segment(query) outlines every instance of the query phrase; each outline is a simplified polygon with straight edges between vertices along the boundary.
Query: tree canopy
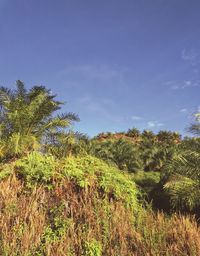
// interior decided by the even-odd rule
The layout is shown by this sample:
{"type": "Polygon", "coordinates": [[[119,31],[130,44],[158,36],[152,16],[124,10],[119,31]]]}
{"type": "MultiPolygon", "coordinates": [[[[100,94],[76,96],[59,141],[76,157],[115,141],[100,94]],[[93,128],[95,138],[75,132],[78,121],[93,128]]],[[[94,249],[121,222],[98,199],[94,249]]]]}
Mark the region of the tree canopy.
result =
{"type": "Polygon", "coordinates": [[[16,83],[16,89],[11,90],[5,87],[0,87],[0,128],[1,150],[5,149],[5,144],[10,145],[8,152],[10,154],[17,154],[23,151],[28,151],[36,146],[43,141],[43,142],[51,135],[60,133],[71,125],[75,121],[80,121],[77,115],[73,113],[56,114],[57,111],[61,109],[61,106],[65,103],[55,100],[56,95],[51,92],[52,91],[43,86],[34,86],[29,90],[26,89],[24,83],[19,80],[16,83]]]}

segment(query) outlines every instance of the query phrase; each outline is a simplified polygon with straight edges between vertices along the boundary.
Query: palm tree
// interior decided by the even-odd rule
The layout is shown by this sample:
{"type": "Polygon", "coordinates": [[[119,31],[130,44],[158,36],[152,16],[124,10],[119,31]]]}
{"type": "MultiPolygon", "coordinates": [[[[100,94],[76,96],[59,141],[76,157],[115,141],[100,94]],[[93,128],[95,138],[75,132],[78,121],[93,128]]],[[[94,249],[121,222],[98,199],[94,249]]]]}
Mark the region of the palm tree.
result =
{"type": "Polygon", "coordinates": [[[179,132],[172,132],[173,143],[174,142],[176,144],[180,143],[181,139],[181,136],[179,132]]]}
{"type": "Polygon", "coordinates": [[[180,152],[171,162],[166,165],[166,173],[164,178],[165,180],[164,189],[170,197],[171,202],[173,207],[180,210],[193,211],[198,208],[200,208],[200,168],[199,170],[200,162],[200,156],[199,152],[187,150],[184,152],[180,152]]]}
{"type": "Polygon", "coordinates": [[[142,136],[143,140],[152,141],[154,141],[155,137],[155,135],[152,131],[148,130],[144,130],[142,133],[142,136]]]}
{"type": "Polygon", "coordinates": [[[138,146],[122,138],[118,140],[108,140],[102,141],[94,140],[93,142],[92,149],[90,153],[103,160],[118,167],[118,168],[122,170],[126,170],[130,172],[137,172],[138,170],[142,170],[143,168],[142,162],[140,157],[140,153],[138,149],[138,146]]]}
{"type": "Polygon", "coordinates": [[[74,132],[70,130],[71,131],[61,132],[54,134],[52,133],[45,145],[45,152],[50,153],[59,158],[63,158],[72,156],[73,155],[86,155],[89,153],[90,149],[90,141],[88,137],[84,134],[82,134],[78,132],[74,132]]]}
{"type": "Polygon", "coordinates": [[[126,134],[127,136],[132,137],[136,140],[138,140],[138,139],[140,136],[140,131],[136,128],[131,128],[133,129],[129,129],[126,134]]]}
{"type": "Polygon", "coordinates": [[[16,155],[23,152],[32,150],[42,142],[44,142],[51,133],[58,132],[70,126],[73,121],[77,121],[80,119],[73,113],[59,114],[55,115],[54,113],[62,107],[63,103],[54,99],[57,95],[53,95],[50,90],[47,89],[43,86],[35,86],[27,91],[23,82],[18,80],[16,83],[16,90],[11,90],[5,87],[0,87],[0,138],[4,143],[5,147],[10,146],[7,152],[10,155],[16,155]]]}
{"type": "Polygon", "coordinates": [[[181,139],[181,135],[177,132],[165,131],[161,130],[157,135],[157,141],[161,143],[170,146],[168,145],[172,145],[180,143],[181,139]]]}
{"type": "Polygon", "coordinates": [[[200,136],[200,111],[199,111],[195,113],[194,116],[195,122],[192,124],[190,126],[188,130],[194,134],[198,136],[200,136]]]}

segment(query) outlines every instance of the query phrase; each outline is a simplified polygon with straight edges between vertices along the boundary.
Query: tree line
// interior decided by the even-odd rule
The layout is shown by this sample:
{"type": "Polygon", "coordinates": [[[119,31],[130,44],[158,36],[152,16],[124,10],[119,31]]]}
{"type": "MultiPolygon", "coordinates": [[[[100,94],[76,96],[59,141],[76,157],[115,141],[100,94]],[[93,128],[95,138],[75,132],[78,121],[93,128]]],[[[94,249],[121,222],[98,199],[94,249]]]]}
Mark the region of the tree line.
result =
{"type": "Polygon", "coordinates": [[[15,90],[4,87],[0,88],[0,215],[0,254],[13,256],[20,255],[36,255],[40,256],[49,255],[89,255],[93,256],[112,255],[200,255],[199,247],[200,237],[197,223],[200,216],[200,137],[200,113],[195,113],[193,122],[187,129],[196,136],[182,138],[179,133],[168,131],[161,131],[156,134],[148,130],[141,132],[135,128],[131,128],[127,132],[103,133],[91,138],[84,134],[74,132],[72,128],[74,123],[81,119],[74,113],[61,113],[63,102],[57,100],[56,95],[44,86],[35,86],[27,90],[23,82],[17,81],[15,90]],[[191,213],[194,217],[184,217],[191,213]]]}

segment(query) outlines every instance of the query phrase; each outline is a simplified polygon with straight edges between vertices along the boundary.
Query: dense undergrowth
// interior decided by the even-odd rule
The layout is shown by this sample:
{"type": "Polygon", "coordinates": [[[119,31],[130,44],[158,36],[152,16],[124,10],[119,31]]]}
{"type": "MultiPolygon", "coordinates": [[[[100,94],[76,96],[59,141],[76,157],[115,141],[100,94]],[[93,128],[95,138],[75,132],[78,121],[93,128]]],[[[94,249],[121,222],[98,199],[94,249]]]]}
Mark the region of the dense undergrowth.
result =
{"type": "Polygon", "coordinates": [[[189,217],[174,215],[170,218],[161,213],[154,213],[148,208],[144,209],[138,201],[137,196],[139,192],[135,184],[128,175],[122,173],[114,167],[110,167],[102,161],[93,157],[73,157],[63,160],[57,160],[51,156],[45,156],[34,152],[26,157],[10,163],[6,165],[7,173],[1,177],[0,186],[0,254],[5,256],[30,255],[86,255],[90,256],[113,255],[200,255],[200,231],[194,219],[189,217]]]}

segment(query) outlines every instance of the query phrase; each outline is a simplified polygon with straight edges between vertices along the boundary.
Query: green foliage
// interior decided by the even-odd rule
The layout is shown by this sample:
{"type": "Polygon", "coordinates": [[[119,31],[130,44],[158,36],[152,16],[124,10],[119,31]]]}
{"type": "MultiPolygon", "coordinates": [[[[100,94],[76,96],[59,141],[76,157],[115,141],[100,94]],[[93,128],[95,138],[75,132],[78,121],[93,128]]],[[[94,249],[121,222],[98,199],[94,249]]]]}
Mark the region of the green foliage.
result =
{"type": "Polygon", "coordinates": [[[55,134],[51,134],[51,138],[49,142],[45,145],[45,152],[52,154],[58,158],[64,158],[73,155],[86,155],[89,150],[90,142],[88,138],[84,135],[79,133],[75,133],[71,131],[67,132],[59,132],[55,134]]]}
{"type": "Polygon", "coordinates": [[[74,121],[79,121],[78,117],[72,113],[68,113],[60,115],[54,115],[55,112],[60,109],[63,103],[55,100],[56,95],[52,95],[51,91],[42,86],[34,86],[28,92],[26,89],[22,81],[17,81],[16,86],[16,90],[10,90],[5,87],[0,87],[0,138],[4,145],[1,149],[5,149],[4,155],[8,158],[9,157],[18,156],[35,149],[40,143],[47,139],[49,135],[66,128],[74,121]],[[6,148],[8,144],[9,149],[6,148]]]}
{"type": "Polygon", "coordinates": [[[132,137],[137,139],[140,135],[140,131],[136,128],[131,128],[133,129],[129,129],[126,134],[127,136],[132,137]]]}
{"type": "Polygon", "coordinates": [[[167,193],[170,198],[171,206],[178,210],[187,210],[191,212],[199,206],[199,152],[194,150],[200,148],[197,144],[186,142],[178,147],[180,151],[172,155],[172,159],[164,167],[161,172],[145,171],[129,174],[118,169],[93,156],[81,156],[58,159],[49,155],[33,152],[22,158],[7,164],[1,164],[2,178],[15,172],[17,176],[13,175],[11,179],[1,180],[0,193],[0,202],[3,208],[0,212],[2,219],[0,223],[0,254],[12,256],[21,255],[36,255],[41,256],[48,255],[88,255],[95,256],[110,255],[110,251],[115,255],[125,255],[130,256],[135,254],[142,255],[187,255],[199,255],[199,229],[195,226],[195,222],[183,217],[172,216],[167,218],[162,214],[155,215],[150,207],[142,208],[138,200],[139,193],[136,184],[147,194],[151,193],[154,188],[162,184],[162,190],[158,193],[167,193]],[[35,188],[24,194],[27,185],[35,188]],[[53,185],[49,191],[46,186],[53,185]],[[193,150],[189,149],[192,144],[194,146],[193,150]]]}
{"type": "Polygon", "coordinates": [[[97,141],[93,141],[91,153],[92,154],[97,157],[109,163],[114,165],[120,169],[126,171],[132,172],[136,172],[143,169],[142,161],[140,157],[140,154],[138,146],[126,140],[122,139],[118,140],[111,140],[99,142],[97,141]]]}
{"type": "Polygon", "coordinates": [[[89,241],[87,241],[85,242],[84,247],[84,251],[82,255],[85,256],[85,255],[90,256],[102,256],[102,247],[101,243],[94,239],[93,239],[89,241]]]}
{"type": "Polygon", "coordinates": [[[180,134],[172,132],[161,131],[156,135],[150,131],[144,130],[141,135],[137,129],[133,128],[134,129],[129,130],[122,138],[120,133],[113,134],[111,138],[102,137],[102,139],[98,137],[92,141],[92,144],[90,152],[93,155],[105,161],[110,164],[116,165],[119,169],[131,172],[143,171],[162,171],[164,164],[172,158],[175,151],[176,151],[177,145],[180,141],[180,134]]]}
{"type": "Polygon", "coordinates": [[[40,153],[36,152],[32,152],[27,156],[23,158],[16,161],[16,165],[17,169],[16,171],[18,175],[22,176],[26,182],[28,186],[30,186],[37,182],[46,184],[50,183],[51,180],[54,174],[57,163],[54,158],[53,156],[45,156],[40,153]]]}
{"type": "Polygon", "coordinates": [[[166,169],[164,175],[163,173],[164,190],[169,194],[172,205],[175,209],[178,209],[191,211],[200,206],[200,199],[199,201],[200,195],[200,156],[199,152],[193,151],[189,150],[181,152],[170,162],[166,165],[166,169]]]}
{"type": "Polygon", "coordinates": [[[137,207],[137,189],[134,182],[130,180],[130,177],[126,174],[121,172],[116,168],[108,165],[104,162],[98,159],[91,156],[85,157],[72,157],[67,159],[64,166],[62,173],[65,177],[69,178],[73,178],[77,184],[81,187],[86,189],[93,186],[99,187],[99,189],[103,189],[106,193],[117,199],[123,200],[125,204],[130,206],[131,208],[136,209],[137,207]]]}
{"type": "Polygon", "coordinates": [[[152,131],[148,130],[144,130],[142,133],[143,142],[144,141],[150,141],[152,143],[155,139],[155,135],[152,131]]]}
{"type": "Polygon", "coordinates": [[[199,215],[200,203],[199,197],[200,193],[200,157],[199,153],[200,147],[200,140],[196,138],[186,138],[173,149],[175,149],[170,159],[166,161],[161,173],[161,179],[159,183],[152,192],[151,195],[156,206],[157,207],[162,208],[170,212],[171,211],[191,212],[199,215]]]}
{"type": "Polygon", "coordinates": [[[159,182],[160,180],[160,172],[146,172],[142,171],[135,174],[133,174],[133,179],[136,184],[141,188],[141,190],[148,194],[154,189],[159,182]]]}
{"type": "Polygon", "coordinates": [[[55,217],[52,224],[47,227],[46,228],[42,236],[42,242],[44,243],[53,242],[57,242],[64,237],[66,233],[68,228],[72,225],[73,225],[73,220],[69,218],[67,219],[68,218],[55,217]]]}
{"type": "MultiPolygon", "coordinates": [[[[170,218],[160,214],[155,215],[146,200],[151,200],[154,207],[172,211],[195,213],[199,218],[200,206],[200,138],[186,138],[182,140],[178,133],[161,130],[158,134],[145,130],[141,133],[135,128],[130,129],[125,133],[103,133],[90,140],[87,136],[67,130],[73,122],[79,120],[75,114],[71,113],[55,115],[56,111],[60,109],[63,103],[55,100],[56,95],[52,95],[51,91],[42,86],[35,86],[27,91],[22,81],[18,81],[15,91],[4,87],[0,87],[0,157],[2,161],[0,165],[0,217],[0,254],[5,256],[32,255],[42,256],[47,255],[85,255],[90,256],[115,255],[200,255],[199,246],[200,242],[199,231],[194,220],[183,217],[179,217],[175,214],[170,218]],[[143,209],[139,202],[142,197],[142,201],[143,209]]],[[[199,136],[200,113],[195,113],[195,122],[191,125],[189,130],[199,136]]]]}
{"type": "Polygon", "coordinates": [[[181,209],[183,210],[187,209],[191,211],[192,210],[196,207],[200,205],[200,199],[199,201],[200,195],[200,190],[199,181],[194,180],[183,176],[181,175],[177,175],[175,176],[171,176],[170,178],[164,186],[165,191],[169,193],[171,202],[173,207],[177,209],[181,209]]]}
{"type": "Polygon", "coordinates": [[[149,131],[145,131],[142,133],[143,139],[140,144],[139,150],[141,151],[141,157],[143,161],[144,165],[144,170],[147,171],[157,171],[162,172],[162,170],[165,164],[172,159],[178,147],[175,141],[179,135],[178,134],[169,132],[161,131],[156,135],[149,131]]]}
{"type": "Polygon", "coordinates": [[[188,130],[192,133],[198,136],[200,136],[200,113],[199,111],[195,113],[194,116],[194,121],[190,126],[188,130]]]}
{"type": "Polygon", "coordinates": [[[14,169],[14,168],[13,164],[1,164],[0,167],[0,181],[6,178],[12,174],[14,169]]]}
{"type": "Polygon", "coordinates": [[[162,143],[164,147],[165,144],[165,146],[168,145],[173,145],[175,141],[176,142],[179,142],[181,138],[180,134],[176,132],[166,131],[160,131],[157,135],[157,137],[158,141],[162,143]]]}

